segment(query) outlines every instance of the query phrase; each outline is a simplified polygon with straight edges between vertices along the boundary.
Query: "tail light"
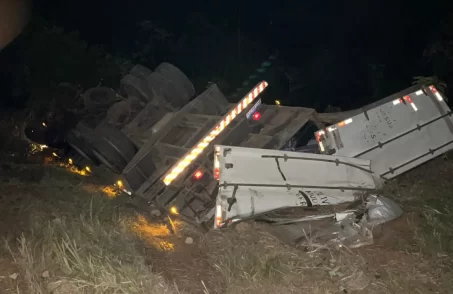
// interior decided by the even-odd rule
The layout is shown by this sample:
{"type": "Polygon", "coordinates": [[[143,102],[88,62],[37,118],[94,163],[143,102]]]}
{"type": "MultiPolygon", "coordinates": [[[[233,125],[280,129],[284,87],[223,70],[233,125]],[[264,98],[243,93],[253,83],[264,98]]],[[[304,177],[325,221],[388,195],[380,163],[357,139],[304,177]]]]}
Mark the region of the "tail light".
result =
{"type": "Polygon", "coordinates": [[[198,170],[194,172],[193,177],[195,180],[200,180],[203,176],[204,173],[200,170],[198,170]]]}
{"type": "Polygon", "coordinates": [[[259,112],[255,112],[252,117],[254,119],[252,120],[258,121],[261,117],[261,113],[259,112]]]}

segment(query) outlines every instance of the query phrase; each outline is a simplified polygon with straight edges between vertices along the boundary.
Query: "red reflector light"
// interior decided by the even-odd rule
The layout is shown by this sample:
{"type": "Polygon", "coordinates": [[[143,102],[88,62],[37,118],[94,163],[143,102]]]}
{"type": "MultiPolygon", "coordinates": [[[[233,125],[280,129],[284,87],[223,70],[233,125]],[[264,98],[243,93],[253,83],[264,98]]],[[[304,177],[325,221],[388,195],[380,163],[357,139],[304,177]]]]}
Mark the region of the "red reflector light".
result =
{"type": "Polygon", "coordinates": [[[261,113],[259,112],[255,112],[252,117],[254,119],[252,120],[258,121],[261,117],[261,113]]]}
{"type": "Polygon", "coordinates": [[[198,180],[202,178],[203,174],[203,172],[199,170],[197,170],[194,174],[194,176],[193,174],[194,179],[198,180]]]}
{"type": "Polygon", "coordinates": [[[217,180],[219,180],[220,176],[220,170],[219,168],[215,168],[214,171],[214,178],[217,180]]]}

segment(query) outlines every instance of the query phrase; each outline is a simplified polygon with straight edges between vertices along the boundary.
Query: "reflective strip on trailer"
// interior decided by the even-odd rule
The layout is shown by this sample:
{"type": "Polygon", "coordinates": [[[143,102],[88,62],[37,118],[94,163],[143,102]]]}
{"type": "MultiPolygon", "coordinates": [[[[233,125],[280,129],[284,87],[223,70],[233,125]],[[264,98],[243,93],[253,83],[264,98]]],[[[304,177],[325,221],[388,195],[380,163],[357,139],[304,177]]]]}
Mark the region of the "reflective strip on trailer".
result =
{"type": "Polygon", "coordinates": [[[410,96],[404,96],[403,99],[411,105],[414,110],[414,111],[418,111],[418,109],[414,103],[413,102],[410,96]]]}
{"type": "Polygon", "coordinates": [[[326,131],[332,132],[339,128],[343,127],[348,124],[352,123],[352,118],[349,118],[334,125],[327,127],[326,131]]]}
{"type": "Polygon", "coordinates": [[[256,112],[261,105],[262,103],[260,98],[251,109],[247,112],[246,117],[248,119],[250,119],[256,112]]]}
{"type": "Polygon", "coordinates": [[[163,180],[164,184],[168,186],[175,179],[176,179],[179,174],[183,172],[188,165],[193,162],[214,139],[225,129],[234,118],[238,115],[261,94],[268,85],[267,81],[262,81],[249,92],[236,106],[236,107],[223,117],[219,124],[212,129],[209,134],[199,141],[194,148],[173,166],[170,170],[165,176],[163,180]]]}
{"type": "Polygon", "coordinates": [[[443,101],[443,97],[442,96],[432,84],[430,87],[429,85],[430,90],[431,90],[438,100],[439,101],[443,101]]]}
{"type": "Polygon", "coordinates": [[[352,123],[353,119],[352,121],[352,118],[348,118],[350,119],[347,119],[337,124],[339,126],[337,127],[342,127],[348,124],[352,123]]]}
{"type": "MultiPolygon", "coordinates": [[[[393,105],[397,105],[404,102],[404,101],[410,104],[414,111],[418,111],[418,109],[414,103],[413,102],[410,96],[405,96],[402,98],[400,98],[393,101],[393,105]]],[[[420,91],[417,91],[416,94],[418,93],[420,91]]]]}
{"type": "Polygon", "coordinates": [[[216,205],[215,222],[215,228],[219,228],[221,226],[223,218],[222,215],[222,206],[220,205],[216,205]]]}
{"type": "Polygon", "coordinates": [[[393,101],[393,105],[397,105],[401,103],[402,103],[402,99],[400,98],[398,99],[397,99],[393,101]]]}
{"type": "Polygon", "coordinates": [[[321,152],[324,152],[325,150],[324,143],[323,145],[323,140],[322,136],[326,135],[325,134],[325,132],[321,130],[321,131],[316,132],[316,140],[317,140],[320,147],[321,152]]]}
{"type": "Polygon", "coordinates": [[[218,147],[215,148],[214,161],[214,176],[215,180],[219,180],[220,176],[220,167],[219,156],[220,148],[218,147]]]}

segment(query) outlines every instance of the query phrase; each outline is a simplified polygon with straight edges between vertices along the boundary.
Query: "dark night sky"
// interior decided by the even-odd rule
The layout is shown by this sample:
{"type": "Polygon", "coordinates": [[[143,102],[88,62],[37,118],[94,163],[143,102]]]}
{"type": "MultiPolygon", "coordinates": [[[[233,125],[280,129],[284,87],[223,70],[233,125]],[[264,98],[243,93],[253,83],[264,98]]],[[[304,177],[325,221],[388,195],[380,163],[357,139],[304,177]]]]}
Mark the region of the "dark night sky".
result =
{"type": "Polygon", "coordinates": [[[184,22],[189,12],[199,12],[201,16],[220,26],[236,31],[239,24],[244,35],[268,47],[269,52],[280,51],[280,56],[287,63],[302,70],[304,74],[318,80],[313,87],[319,89],[317,100],[328,95],[332,103],[343,106],[360,106],[365,99],[361,96],[370,94],[369,64],[386,64],[383,80],[386,86],[383,94],[387,95],[409,86],[413,76],[429,74],[420,62],[425,48],[432,40],[436,39],[440,21],[446,17],[448,1],[439,0],[429,1],[365,1],[361,0],[339,1],[334,0],[314,1],[279,0],[221,1],[158,1],[132,0],[126,1],[88,0],[74,1],[43,0],[34,2],[35,11],[49,20],[68,29],[77,29],[88,42],[105,44],[107,48],[115,50],[115,46],[122,46],[127,49],[129,43],[133,42],[137,28],[134,23],[141,20],[151,20],[176,35],[184,30],[184,22]]]}

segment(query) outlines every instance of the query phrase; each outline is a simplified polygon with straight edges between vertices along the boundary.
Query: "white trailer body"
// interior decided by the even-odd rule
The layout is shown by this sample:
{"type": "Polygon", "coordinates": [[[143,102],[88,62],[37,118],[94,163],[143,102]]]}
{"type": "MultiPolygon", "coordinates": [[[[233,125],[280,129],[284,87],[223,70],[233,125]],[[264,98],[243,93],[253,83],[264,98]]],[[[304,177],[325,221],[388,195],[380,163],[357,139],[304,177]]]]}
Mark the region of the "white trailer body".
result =
{"type": "Polygon", "coordinates": [[[427,87],[416,86],[405,90],[363,108],[361,113],[334,125],[328,127],[315,133],[321,153],[371,160],[371,170],[385,179],[390,179],[415,167],[441,154],[453,149],[453,120],[452,113],[441,94],[433,86],[427,87]]]}
{"type": "Polygon", "coordinates": [[[239,220],[252,217],[282,208],[305,206],[331,205],[354,201],[364,193],[375,190],[379,181],[371,171],[369,160],[326,155],[313,154],[274,150],[215,145],[214,172],[218,175],[219,183],[219,189],[216,201],[215,220],[214,229],[219,228],[239,220]]]}

